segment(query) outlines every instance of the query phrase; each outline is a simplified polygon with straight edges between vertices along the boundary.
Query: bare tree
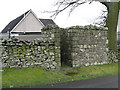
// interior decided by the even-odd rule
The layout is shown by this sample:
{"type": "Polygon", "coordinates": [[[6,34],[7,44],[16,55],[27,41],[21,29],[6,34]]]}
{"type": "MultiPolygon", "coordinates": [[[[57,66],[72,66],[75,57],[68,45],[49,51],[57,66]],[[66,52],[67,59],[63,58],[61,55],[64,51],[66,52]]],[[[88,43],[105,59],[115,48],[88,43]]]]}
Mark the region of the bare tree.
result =
{"type": "MultiPolygon", "coordinates": [[[[52,13],[51,18],[54,18],[55,19],[58,15],[59,14],[64,11],[68,8],[69,8],[69,17],[74,10],[76,8],[81,5],[86,3],[91,4],[94,0],[89,1],[91,0],[88,1],[86,0],[87,1],[83,0],[60,0],[56,2],[54,6],[57,6],[56,10],[52,11],[48,11],[46,12],[52,13]]],[[[94,25],[101,26],[105,26],[106,22],[107,14],[107,10],[103,10],[101,15],[99,15],[98,19],[97,17],[93,24],[94,25]]]]}
{"type": "Polygon", "coordinates": [[[68,8],[70,8],[69,15],[70,15],[73,10],[74,12],[74,9],[78,7],[78,6],[86,3],[90,3],[88,4],[92,3],[92,0],[91,1],[87,1],[83,0],[84,1],[80,0],[60,0],[56,2],[55,5],[56,7],[57,5],[57,9],[53,11],[50,11],[50,13],[54,13],[50,16],[56,18],[57,15],[68,8]]]}
{"type": "Polygon", "coordinates": [[[108,11],[106,10],[102,10],[102,13],[97,17],[99,18],[95,18],[97,19],[93,22],[93,25],[102,26],[104,27],[106,25],[106,21],[108,13],[108,11]]]}
{"type": "MultiPolygon", "coordinates": [[[[116,50],[117,50],[117,32],[116,34],[117,30],[118,14],[120,6],[120,2],[100,2],[103,4],[107,7],[108,13],[107,17],[103,17],[105,16],[103,15],[99,18],[103,18],[104,22],[105,23],[95,23],[98,24],[105,25],[106,22],[106,26],[108,27],[108,35],[109,45],[108,43],[109,49],[116,50]]],[[[89,1],[87,0],[60,0],[54,5],[58,6],[56,10],[54,11],[52,11],[50,12],[54,14],[50,17],[52,17],[56,18],[57,15],[68,8],[70,8],[69,16],[70,14],[74,9],[80,5],[87,3],[91,4],[94,0],[89,1]]],[[[104,14],[104,11],[103,12],[104,14]]]]}

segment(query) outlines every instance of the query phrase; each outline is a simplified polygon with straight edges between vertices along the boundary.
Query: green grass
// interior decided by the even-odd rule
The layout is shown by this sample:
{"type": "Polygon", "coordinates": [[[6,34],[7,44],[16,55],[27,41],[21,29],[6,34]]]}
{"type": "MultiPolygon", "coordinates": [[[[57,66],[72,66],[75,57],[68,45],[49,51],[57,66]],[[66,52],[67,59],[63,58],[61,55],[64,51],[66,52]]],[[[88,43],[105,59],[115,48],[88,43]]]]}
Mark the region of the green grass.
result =
{"type": "Polygon", "coordinates": [[[0,68],[0,90],[2,87],[2,70],[1,72],[2,68],[0,68]]]}
{"type": "Polygon", "coordinates": [[[93,78],[107,76],[117,75],[118,73],[118,65],[117,63],[113,63],[113,64],[106,65],[102,65],[90,66],[86,67],[74,68],[66,66],[63,66],[59,72],[57,71],[49,71],[45,69],[40,67],[36,67],[32,68],[33,67],[27,68],[23,68],[19,69],[21,68],[7,69],[3,69],[5,70],[3,74],[2,75],[2,87],[5,88],[9,88],[10,86],[17,87],[21,87],[28,86],[28,87],[32,86],[36,86],[48,84],[57,83],[66,82],[76,80],[88,79],[93,78]],[[65,74],[69,73],[75,73],[77,74],[69,75],[71,76],[65,74]]]}
{"type": "Polygon", "coordinates": [[[14,87],[30,86],[39,85],[44,85],[46,84],[59,82],[59,79],[63,79],[67,78],[68,80],[69,76],[66,77],[64,74],[59,74],[61,73],[58,74],[57,72],[47,71],[45,69],[38,67],[32,68],[32,67],[30,68],[26,68],[18,69],[20,68],[14,69],[5,69],[5,71],[2,76],[2,81],[3,79],[2,83],[2,87],[4,88],[8,88],[12,85],[14,87]]]}
{"type": "Polygon", "coordinates": [[[68,72],[70,72],[79,73],[72,76],[73,81],[74,80],[78,80],[87,79],[99,77],[110,76],[119,74],[118,73],[118,63],[113,63],[111,64],[102,65],[90,66],[86,67],[76,68],[72,69],[74,68],[69,68],[65,66],[66,67],[62,68],[61,72],[65,74],[68,72]]]}

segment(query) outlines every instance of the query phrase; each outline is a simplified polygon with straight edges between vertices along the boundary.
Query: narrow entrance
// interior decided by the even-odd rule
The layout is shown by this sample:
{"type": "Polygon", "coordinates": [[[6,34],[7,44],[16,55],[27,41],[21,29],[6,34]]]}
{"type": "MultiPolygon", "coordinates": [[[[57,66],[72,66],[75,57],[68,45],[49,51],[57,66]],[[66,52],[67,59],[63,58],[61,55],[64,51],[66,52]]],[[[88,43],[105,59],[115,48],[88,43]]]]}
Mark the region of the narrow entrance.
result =
{"type": "Polygon", "coordinates": [[[61,37],[60,40],[61,38],[60,42],[61,52],[61,66],[67,65],[68,66],[72,66],[71,52],[71,40],[70,42],[71,37],[70,39],[68,32],[67,34],[67,30],[63,30],[60,37],[61,37]]]}

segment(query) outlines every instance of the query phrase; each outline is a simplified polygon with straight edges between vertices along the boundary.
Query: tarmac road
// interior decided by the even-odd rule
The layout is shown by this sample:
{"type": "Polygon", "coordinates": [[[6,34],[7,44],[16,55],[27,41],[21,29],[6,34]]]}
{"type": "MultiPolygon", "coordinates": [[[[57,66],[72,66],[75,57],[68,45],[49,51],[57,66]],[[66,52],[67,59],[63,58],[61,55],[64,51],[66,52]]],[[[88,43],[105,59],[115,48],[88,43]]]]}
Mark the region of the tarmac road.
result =
{"type": "Polygon", "coordinates": [[[96,78],[92,79],[84,80],[77,81],[62,83],[54,84],[42,86],[31,87],[34,88],[118,88],[118,75],[114,76],[109,76],[96,78]]]}

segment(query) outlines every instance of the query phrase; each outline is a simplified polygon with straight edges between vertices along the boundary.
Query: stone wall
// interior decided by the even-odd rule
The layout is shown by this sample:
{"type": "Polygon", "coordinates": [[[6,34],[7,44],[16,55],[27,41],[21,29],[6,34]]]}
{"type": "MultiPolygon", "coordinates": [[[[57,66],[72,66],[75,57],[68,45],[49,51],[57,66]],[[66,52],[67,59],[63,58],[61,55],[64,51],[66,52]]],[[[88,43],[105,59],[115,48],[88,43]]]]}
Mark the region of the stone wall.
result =
{"type": "Polygon", "coordinates": [[[78,67],[85,66],[102,64],[106,64],[119,61],[118,60],[116,54],[114,51],[110,51],[108,47],[107,46],[108,42],[107,38],[107,34],[108,32],[106,28],[99,27],[88,25],[90,26],[83,26],[85,27],[80,26],[76,26],[65,29],[57,27],[58,26],[48,26],[43,28],[42,31],[42,35],[41,37],[34,40],[22,40],[14,38],[13,39],[5,40],[6,39],[1,40],[0,50],[0,58],[2,61],[2,66],[5,67],[11,67],[9,68],[18,67],[24,67],[41,66],[52,70],[57,69],[58,69],[63,65],[65,64],[74,67],[78,67]]]}
{"type": "Polygon", "coordinates": [[[71,46],[72,50],[71,54],[72,60],[72,65],[73,67],[86,66],[91,65],[104,64],[109,63],[109,60],[107,55],[108,51],[108,47],[107,46],[108,42],[107,37],[107,29],[103,28],[100,28],[87,26],[85,27],[74,27],[69,29],[69,33],[71,38],[71,46]]]}
{"type": "Polygon", "coordinates": [[[114,51],[110,51],[107,45],[108,44],[107,33],[108,33],[107,28],[93,26],[91,25],[83,27],[82,26],[78,26],[70,27],[71,28],[61,30],[61,55],[63,63],[64,65],[64,63],[73,67],[87,66],[92,65],[104,64],[108,64],[113,62],[117,62],[118,60],[115,52],[114,51]]]}
{"type": "Polygon", "coordinates": [[[4,67],[8,67],[12,68],[17,67],[25,67],[40,66],[45,67],[45,68],[54,70],[55,69],[59,69],[61,65],[60,62],[60,47],[58,43],[56,43],[56,41],[57,37],[55,37],[55,34],[58,34],[55,32],[52,34],[48,32],[46,34],[45,28],[42,33],[43,36],[39,39],[35,40],[20,40],[15,38],[7,40],[1,40],[2,44],[1,46],[2,46],[1,52],[2,66],[4,67]],[[55,38],[56,38],[56,39],[53,39],[55,38]]]}

